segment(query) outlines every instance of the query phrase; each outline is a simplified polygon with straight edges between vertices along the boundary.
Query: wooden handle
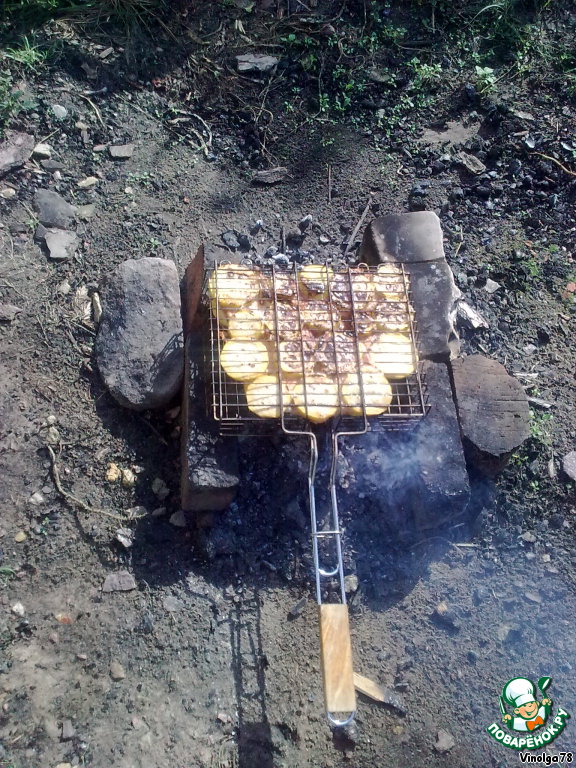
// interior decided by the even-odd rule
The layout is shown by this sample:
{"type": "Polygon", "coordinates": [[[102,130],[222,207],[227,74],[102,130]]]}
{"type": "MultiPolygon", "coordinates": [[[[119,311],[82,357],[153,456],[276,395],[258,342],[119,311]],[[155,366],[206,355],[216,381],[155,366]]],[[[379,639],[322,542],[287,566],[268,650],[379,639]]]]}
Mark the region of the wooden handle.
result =
{"type": "Polygon", "coordinates": [[[356,708],[356,699],[353,674],[351,641],[349,627],[348,606],[340,604],[326,604],[319,606],[319,612],[321,643],[321,659],[326,712],[331,713],[345,713],[354,712],[356,708]]]}

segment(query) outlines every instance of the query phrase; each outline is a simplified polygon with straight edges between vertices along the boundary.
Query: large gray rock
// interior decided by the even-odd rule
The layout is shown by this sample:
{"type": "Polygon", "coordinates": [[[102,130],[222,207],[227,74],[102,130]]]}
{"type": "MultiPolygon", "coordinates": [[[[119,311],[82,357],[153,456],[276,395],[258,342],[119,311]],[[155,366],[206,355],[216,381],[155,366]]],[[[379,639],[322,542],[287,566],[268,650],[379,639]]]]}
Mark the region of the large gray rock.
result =
{"type": "Polygon", "coordinates": [[[47,227],[55,227],[63,229],[67,229],[74,219],[75,215],[75,208],[57,193],[51,190],[43,189],[39,189],[35,194],[34,202],[37,210],[40,223],[47,227]]]}
{"type": "Polygon", "coordinates": [[[23,165],[30,157],[35,145],[34,137],[28,134],[12,131],[6,131],[6,137],[4,141],[0,143],[0,177],[13,170],[23,165]]]}
{"type": "Polygon", "coordinates": [[[143,258],[122,262],[105,281],[102,287],[103,312],[95,347],[98,367],[106,385],[116,400],[124,406],[138,410],[166,406],[179,391],[183,372],[183,353],[180,291],[177,271],[173,262],[157,258],[143,258]]]}

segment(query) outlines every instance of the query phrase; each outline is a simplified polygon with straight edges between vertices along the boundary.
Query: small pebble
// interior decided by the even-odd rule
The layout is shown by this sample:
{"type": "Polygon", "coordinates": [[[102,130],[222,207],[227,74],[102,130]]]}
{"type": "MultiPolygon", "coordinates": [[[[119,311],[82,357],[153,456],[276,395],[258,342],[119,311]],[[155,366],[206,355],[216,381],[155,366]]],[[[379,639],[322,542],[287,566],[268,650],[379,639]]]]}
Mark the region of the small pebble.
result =
{"type": "Polygon", "coordinates": [[[5,188],[0,191],[0,197],[3,199],[11,199],[15,197],[16,195],[16,190],[12,188],[8,187],[9,188],[5,188]]]}
{"type": "Polygon", "coordinates": [[[38,491],[31,495],[29,499],[29,503],[34,506],[38,506],[44,503],[45,500],[42,494],[38,491]]]}
{"type": "Polygon", "coordinates": [[[45,143],[38,143],[35,147],[33,151],[33,156],[42,159],[51,159],[52,149],[50,145],[45,143]]]}
{"type": "Polygon", "coordinates": [[[28,538],[26,533],[23,531],[18,531],[14,537],[14,541],[17,543],[21,543],[25,541],[28,538]]]}
{"type": "Polygon", "coordinates": [[[115,681],[119,681],[125,679],[126,675],[125,671],[123,667],[120,663],[116,661],[112,661],[110,665],[110,677],[115,681]]]}
{"type": "Polygon", "coordinates": [[[170,493],[169,489],[162,478],[156,477],[153,481],[152,486],[152,490],[159,500],[162,501],[168,497],[170,493]]]}
{"type": "Polygon", "coordinates": [[[64,106],[56,104],[51,105],[51,110],[54,115],[57,119],[62,120],[66,118],[68,114],[68,110],[64,106]]]}
{"type": "Polygon", "coordinates": [[[187,522],[185,514],[183,510],[178,510],[173,513],[169,519],[170,524],[176,527],[183,528],[187,528],[187,522]]]}
{"type": "Polygon", "coordinates": [[[111,483],[117,482],[120,478],[122,473],[118,465],[114,463],[109,463],[106,473],[106,480],[111,483]]]}
{"type": "Polygon", "coordinates": [[[17,602],[12,605],[11,609],[14,614],[22,618],[25,614],[25,610],[24,606],[21,602],[17,602]]]}
{"type": "Polygon", "coordinates": [[[81,189],[85,189],[93,187],[99,183],[99,178],[92,176],[83,179],[77,182],[77,187],[81,189]]]}
{"type": "Polygon", "coordinates": [[[60,436],[59,432],[55,426],[49,426],[46,437],[46,442],[50,445],[58,445],[60,442],[60,436]]]}
{"type": "Polygon", "coordinates": [[[136,477],[134,473],[131,469],[127,468],[121,470],[122,484],[125,487],[133,487],[135,483],[136,477]]]}

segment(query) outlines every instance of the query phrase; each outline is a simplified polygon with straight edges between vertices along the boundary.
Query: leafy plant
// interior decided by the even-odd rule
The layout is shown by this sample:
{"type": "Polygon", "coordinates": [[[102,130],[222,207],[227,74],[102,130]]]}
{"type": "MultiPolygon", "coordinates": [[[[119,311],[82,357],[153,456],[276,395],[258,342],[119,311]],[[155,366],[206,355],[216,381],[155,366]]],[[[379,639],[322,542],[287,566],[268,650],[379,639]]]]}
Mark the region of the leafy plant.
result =
{"type": "Polygon", "coordinates": [[[496,79],[493,68],[486,66],[483,67],[476,64],[475,68],[477,85],[480,93],[487,93],[493,90],[496,84],[496,79]]]}

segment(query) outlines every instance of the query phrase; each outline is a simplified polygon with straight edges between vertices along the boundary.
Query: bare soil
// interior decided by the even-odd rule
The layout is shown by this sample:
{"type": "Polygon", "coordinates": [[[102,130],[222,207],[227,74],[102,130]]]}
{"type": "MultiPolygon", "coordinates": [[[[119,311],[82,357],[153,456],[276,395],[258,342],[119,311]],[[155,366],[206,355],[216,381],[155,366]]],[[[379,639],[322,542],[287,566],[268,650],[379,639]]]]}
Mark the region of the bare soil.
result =
{"type": "MultiPolygon", "coordinates": [[[[267,108],[275,119],[263,152],[258,126],[229,95],[189,106],[182,95],[191,84],[185,55],[158,53],[156,78],[170,79],[171,88],[162,88],[116,51],[117,65],[101,66],[101,81],[88,83],[80,62],[94,62],[98,49],[85,32],[77,46],[72,32],[64,56],[48,73],[26,82],[38,105],[14,125],[47,139],[63,166],[59,180],[35,162],[1,180],[18,191],[14,200],[0,200],[0,299],[23,309],[14,322],[0,325],[0,760],[2,768],[55,768],[60,762],[99,768],[358,766],[514,766],[520,757],[489,738],[485,727],[500,719],[498,696],[512,676],[552,677],[551,699],[569,712],[576,712],[574,538],[576,511],[575,484],[562,474],[560,458],[575,447],[574,297],[563,292],[575,274],[574,173],[535,153],[524,139],[534,136],[547,156],[574,137],[576,107],[553,92],[535,92],[524,81],[472,102],[458,84],[448,86],[434,113],[416,112],[411,132],[399,125],[390,138],[357,122],[299,122],[284,111],[285,84],[275,82],[267,108]],[[238,498],[201,537],[168,521],[179,506],[179,423],[176,411],[136,414],[118,407],[102,386],[92,355],[96,327],[86,306],[100,279],[124,259],[160,255],[184,269],[200,243],[223,249],[221,234],[231,229],[246,233],[259,218],[264,227],[250,239],[259,257],[309,213],[314,219],[302,247],[315,260],[341,253],[371,194],[371,216],[424,207],[441,215],[447,256],[466,299],[490,322],[488,330],[462,330],[464,353],[483,352],[503,362],[510,372],[536,374],[521,381],[552,406],[550,420],[536,409],[532,438],[495,483],[478,477],[469,526],[403,542],[395,521],[382,519],[360,492],[363,482],[349,456],[341,473],[347,571],[360,579],[350,604],[355,669],[401,694],[404,711],[360,697],[356,730],[333,734],[324,718],[305,491],[306,451],[298,441],[241,441],[243,482],[238,498]],[[33,195],[39,186],[54,189],[75,205],[95,203],[95,215],[78,226],[83,244],[76,260],[52,264],[34,240],[33,195]],[[60,437],[53,447],[62,487],[92,507],[121,516],[137,505],[147,516],[131,522],[81,510],[58,493],[48,449],[50,416],[60,437]],[[461,149],[480,156],[493,176],[481,183],[445,156],[461,149]],[[105,576],[120,569],[132,572],[137,586],[132,592],[102,592],[105,576]],[[286,165],[286,180],[269,187],[251,184],[254,169],[286,165]],[[170,124],[180,110],[200,116],[212,128],[212,142],[203,153],[188,124],[209,142],[200,121],[170,124]],[[137,146],[130,160],[115,161],[94,146],[129,142],[137,146]],[[137,473],[133,488],[106,481],[110,462],[137,473]],[[444,754],[434,748],[440,728],[452,733],[456,744],[444,754]],[[435,137],[449,119],[457,125],[454,148],[435,137]],[[118,527],[131,528],[134,544],[127,550],[114,539],[118,527]],[[156,477],[164,479],[171,495],[161,502],[151,490],[156,477]],[[69,116],[61,123],[49,112],[51,103],[64,104],[69,116]],[[100,179],[94,189],[80,190],[76,182],[93,174],[100,179]],[[309,598],[298,617],[288,615],[303,595],[309,598]],[[488,276],[502,285],[494,295],[484,289],[488,276]],[[448,621],[434,613],[441,602],[448,603],[448,621]],[[119,662],[126,676],[119,678],[110,663],[119,662]],[[65,720],[73,729],[61,738],[65,720]]],[[[572,722],[547,750],[550,755],[576,749],[576,726],[572,722]]]]}

